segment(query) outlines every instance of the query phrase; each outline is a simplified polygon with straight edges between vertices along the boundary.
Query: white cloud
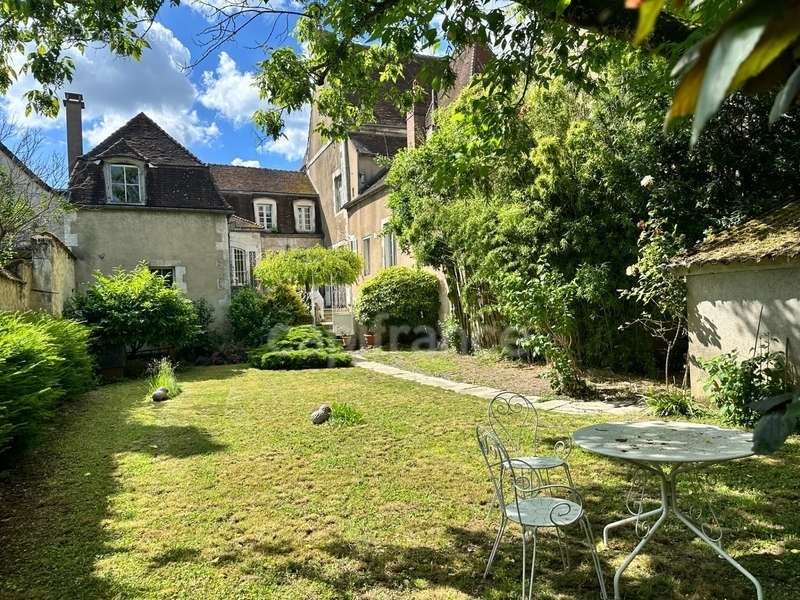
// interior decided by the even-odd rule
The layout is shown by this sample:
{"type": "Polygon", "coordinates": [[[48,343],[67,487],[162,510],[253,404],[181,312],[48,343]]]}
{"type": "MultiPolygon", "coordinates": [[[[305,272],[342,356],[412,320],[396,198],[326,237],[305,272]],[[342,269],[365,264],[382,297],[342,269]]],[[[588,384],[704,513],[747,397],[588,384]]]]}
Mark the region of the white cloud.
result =
{"type": "Polygon", "coordinates": [[[230,164],[234,166],[252,167],[257,168],[261,167],[260,160],[247,160],[237,157],[232,160],[230,164]]]}
{"type": "Polygon", "coordinates": [[[199,101],[206,107],[217,111],[223,116],[238,126],[250,121],[252,114],[259,108],[263,108],[265,104],[260,100],[258,91],[254,85],[254,78],[252,72],[243,72],[238,69],[235,60],[222,50],[219,55],[218,67],[213,71],[204,71],[203,76],[204,91],[199,97],[199,101]]]}
{"type": "MultiPolygon", "coordinates": [[[[204,144],[219,135],[217,124],[207,122],[200,118],[193,106],[199,93],[182,69],[191,59],[190,52],[171,30],[155,22],[147,35],[151,47],[144,52],[140,61],[115,56],[107,48],[88,48],[84,54],[71,53],[76,65],[73,81],[65,90],[82,93],[86,106],[84,113],[84,137],[93,146],[139,112],[145,112],[180,142],[186,144],[204,144]]],[[[25,116],[24,92],[37,86],[31,75],[25,75],[11,87],[8,94],[1,102],[7,117],[24,126],[39,128],[63,128],[63,116],[53,121],[37,115],[25,116]]]]}
{"type": "MultiPolygon", "coordinates": [[[[258,92],[253,84],[255,75],[248,71],[241,71],[231,56],[222,50],[219,55],[218,66],[212,71],[203,72],[204,89],[198,99],[205,107],[215,110],[222,116],[237,126],[249,123],[252,115],[257,109],[269,106],[259,98],[258,92]]],[[[310,111],[306,108],[286,116],[285,136],[278,140],[266,142],[259,147],[259,152],[283,155],[287,160],[296,160],[302,158],[305,152],[310,111]]]]}

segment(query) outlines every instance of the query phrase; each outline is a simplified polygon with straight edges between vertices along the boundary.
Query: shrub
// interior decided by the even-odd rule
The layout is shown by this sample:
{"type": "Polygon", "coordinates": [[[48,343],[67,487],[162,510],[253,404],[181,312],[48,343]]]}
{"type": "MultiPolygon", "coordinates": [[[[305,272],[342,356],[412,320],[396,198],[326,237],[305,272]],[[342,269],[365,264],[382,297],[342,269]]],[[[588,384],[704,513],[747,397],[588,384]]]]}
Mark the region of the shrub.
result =
{"type": "Polygon", "coordinates": [[[438,281],[435,276],[420,269],[413,269],[395,265],[381,271],[363,285],[355,307],[356,318],[380,336],[381,343],[385,344],[393,340],[391,335],[387,336],[391,328],[399,328],[398,342],[405,343],[414,339],[414,334],[428,333],[436,327],[440,305],[438,281]]]}
{"type": "Polygon", "coordinates": [[[83,294],[78,294],[73,298],[69,312],[71,316],[89,325],[92,329],[93,345],[98,348],[118,346],[125,346],[132,355],[145,347],[158,347],[183,348],[189,346],[201,331],[197,312],[191,300],[178,288],[167,285],[164,277],[150,271],[146,264],[142,263],[129,272],[118,268],[109,277],[96,272],[94,285],[83,294]]]}
{"type": "Polygon", "coordinates": [[[662,417],[676,416],[693,417],[702,413],[693,400],[691,394],[684,390],[674,388],[670,388],[665,390],[656,390],[650,389],[645,395],[645,403],[654,415],[662,417]]]}
{"type": "Polygon", "coordinates": [[[275,328],[271,339],[264,345],[250,353],[250,361],[253,366],[264,369],[291,369],[341,367],[346,367],[352,365],[352,357],[343,350],[341,344],[329,334],[320,328],[306,325],[302,326],[275,328]]]}
{"type": "Polygon", "coordinates": [[[333,402],[331,406],[331,415],[329,421],[331,424],[343,426],[354,425],[364,423],[363,414],[355,408],[346,403],[333,402]]]}
{"type": "Polygon", "coordinates": [[[749,406],[754,402],[783,393],[790,389],[787,372],[785,355],[781,352],[772,352],[758,355],[740,362],[736,351],[720,355],[710,360],[700,362],[701,367],[708,373],[709,378],[704,387],[720,410],[723,419],[730,424],[752,427],[760,416],[749,406]]]}
{"type": "Polygon", "coordinates": [[[260,345],[269,340],[271,330],[277,325],[296,325],[308,314],[308,309],[295,289],[287,285],[275,285],[263,293],[251,288],[245,288],[236,292],[233,296],[228,314],[234,339],[239,342],[251,347],[260,345]]]}
{"type": "Polygon", "coordinates": [[[453,349],[461,353],[466,351],[465,339],[461,325],[455,314],[451,311],[447,316],[439,322],[439,329],[442,341],[445,347],[453,349]]]}
{"type": "Polygon", "coordinates": [[[175,367],[168,358],[165,357],[152,361],[148,368],[149,377],[148,384],[148,395],[152,395],[156,390],[162,387],[166,389],[170,398],[177,396],[182,391],[175,375],[175,367]]]}
{"type": "Polygon", "coordinates": [[[41,315],[0,312],[0,452],[35,431],[39,424],[50,416],[58,401],[86,390],[92,385],[93,381],[87,343],[88,329],[78,324],[62,321],[46,315],[41,315]]]}
{"type": "Polygon", "coordinates": [[[92,388],[95,384],[94,365],[89,348],[90,329],[86,326],[68,319],[58,319],[46,313],[38,312],[30,312],[22,315],[23,319],[32,324],[49,336],[55,344],[56,352],[63,360],[60,367],[59,380],[67,400],[92,388]]]}

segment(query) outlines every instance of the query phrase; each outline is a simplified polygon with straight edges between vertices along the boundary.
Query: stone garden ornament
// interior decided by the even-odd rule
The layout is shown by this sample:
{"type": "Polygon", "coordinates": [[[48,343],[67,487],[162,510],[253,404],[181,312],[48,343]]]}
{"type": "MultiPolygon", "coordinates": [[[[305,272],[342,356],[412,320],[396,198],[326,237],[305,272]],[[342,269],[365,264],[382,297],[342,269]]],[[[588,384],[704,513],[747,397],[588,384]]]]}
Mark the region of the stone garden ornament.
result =
{"type": "Polygon", "coordinates": [[[329,419],[331,415],[331,408],[328,404],[323,404],[311,414],[311,420],[313,424],[317,425],[325,423],[329,419]]]}

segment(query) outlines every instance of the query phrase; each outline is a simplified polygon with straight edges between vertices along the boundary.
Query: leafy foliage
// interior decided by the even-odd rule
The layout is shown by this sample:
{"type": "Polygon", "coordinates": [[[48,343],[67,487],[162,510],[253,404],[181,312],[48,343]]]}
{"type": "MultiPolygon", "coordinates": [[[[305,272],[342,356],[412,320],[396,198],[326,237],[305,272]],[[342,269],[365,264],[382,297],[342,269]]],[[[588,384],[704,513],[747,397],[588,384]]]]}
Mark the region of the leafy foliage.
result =
{"type": "Polygon", "coordinates": [[[255,276],[265,286],[281,284],[295,285],[309,289],[315,285],[352,284],[358,277],[362,268],[360,257],[348,248],[329,249],[318,246],[307,248],[299,248],[269,253],[257,264],[254,272],[255,276]]]}
{"type": "Polygon", "coordinates": [[[87,343],[89,329],[77,323],[59,320],[47,315],[0,312],[0,453],[14,443],[35,432],[42,422],[48,418],[59,401],[66,398],[71,398],[90,388],[94,382],[87,343]]]}
{"type": "Polygon", "coordinates": [[[388,342],[389,338],[383,334],[393,327],[406,329],[409,336],[419,332],[433,330],[437,324],[440,304],[438,280],[434,275],[423,270],[400,266],[393,266],[380,271],[361,286],[360,293],[355,305],[355,315],[358,320],[376,333],[381,334],[382,340],[388,342]]]}
{"type": "Polygon", "coordinates": [[[736,425],[752,427],[757,420],[758,414],[753,407],[759,401],[785,393],[789,387],[785,355],[781,352],[768,352],[740,361],[736,352],[722,354],[712,359],[701,362],[701,366],[708,373],[709,378],[704,387],[719,408],[723,419],[729,423],[736,425]]]}
{"type": "Polygon", "coordinates": [[[264,293],[251,288],[244,288],[234,293],[228,311],[228,315],[234,339],[248,346],[253,347],[264,343],[269,339],[271,331],[278,325],[296,325],[309,314],[300,296],[293,287],[283,284],[270,286],[264,293]]]}
{"type": "Polygon", "coordinates": [[[76,319],[89,325],[92,329],[93,343],[99,347],[124,345],[133,355],[146,346],[180,348],[190,345],[200,332],[197,312],[191,300],[187,298],[181,290],[173,286],[168,286],[164,277],[150,271],[146,264],[142,263],[130,271],[116,269],[110,277],[96,272],[95,283],[84,293],[79,293],[73,298],[69,312],[76,319]]]}
{"type": "Polygon", "coordinates": [[[175,367],[168,357],[161,357],[163,358],[152,361],[148,367],[148,396],[151,396],[154,392],[160,388],[166,388],[169,398],[175,397],[182,391],[175,374],[175,367]]]}
{"type": "Polygon", "coordinates": [[[678,416],[691,418],[700,415],[701,411],[694,402],[690,393],[685,390],[677,388],[671,387],[667,389],[654,390],[652,389],[645,394],[645,403],[655,416],[662,417],[667,417],[678,416]]]}
{"type": "Polygon", "coordinates": [[[273,370],[281,369],[331,368],[344,367],[352,365],[352,357],[344,351],[340,343],[327,332],[317,327],[306,325],[293,327],[277,327],[273,330],[271,338],[268,342],[250,353],[249,360],[254,367],[273,370]]]}

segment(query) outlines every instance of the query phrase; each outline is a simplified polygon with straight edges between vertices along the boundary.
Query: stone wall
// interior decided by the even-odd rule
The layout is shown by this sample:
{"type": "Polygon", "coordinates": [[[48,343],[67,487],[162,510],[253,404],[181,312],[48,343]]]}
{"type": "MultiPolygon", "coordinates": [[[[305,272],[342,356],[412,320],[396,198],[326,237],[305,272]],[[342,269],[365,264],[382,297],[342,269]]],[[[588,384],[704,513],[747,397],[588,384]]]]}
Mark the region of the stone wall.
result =
{"type": "Polygon", "coordinates": [[[62,316],[65,305],[74,292],[75,278],[75,259],[69,249],[52,234],[44,233],[31,236],[30,243],[30,257],[14,261],[6,270],[0,270],[0,310],[41,310],[57,316],[62,316]]]}

